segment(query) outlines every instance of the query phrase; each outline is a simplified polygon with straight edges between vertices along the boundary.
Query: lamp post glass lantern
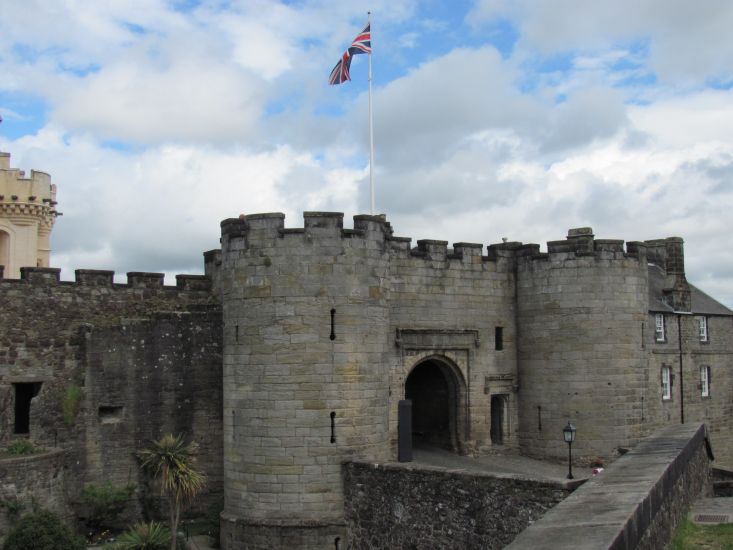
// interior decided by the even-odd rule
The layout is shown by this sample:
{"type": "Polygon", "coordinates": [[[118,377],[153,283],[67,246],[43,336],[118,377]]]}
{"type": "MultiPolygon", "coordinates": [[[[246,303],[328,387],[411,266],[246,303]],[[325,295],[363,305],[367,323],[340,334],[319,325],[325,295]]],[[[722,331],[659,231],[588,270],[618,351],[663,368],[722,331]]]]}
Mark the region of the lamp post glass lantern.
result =
{"type": "Polygon", "coordinates": [[[573,479],[572,470],[572,453],[571,449],[576,435],[576,430],[575,426],[568,421],[567,425],[563,429],[563,436],[564,440],[568,445],[568,472],[567,479],[573,479]]]}

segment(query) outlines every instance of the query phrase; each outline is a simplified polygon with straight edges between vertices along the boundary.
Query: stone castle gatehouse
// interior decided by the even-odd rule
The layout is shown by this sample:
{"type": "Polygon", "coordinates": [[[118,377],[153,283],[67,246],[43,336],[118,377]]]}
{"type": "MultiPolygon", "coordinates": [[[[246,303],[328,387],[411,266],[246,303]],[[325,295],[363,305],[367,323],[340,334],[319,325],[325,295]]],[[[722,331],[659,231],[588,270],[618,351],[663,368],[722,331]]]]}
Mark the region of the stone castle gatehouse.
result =
{"type": "Polygon", "coordinates": [[[412,402],[412,445],[433,444],[460,453],[488,453],[510,450],[541,458],[563,458],[567,450],[559,434],[569,419],[578,427],[575,453],[579,461],[611,457],[662,426],[704,420],[720,463],[733,466],[733,312],[686,281],[682,240],[676,237],[642,242],[596,239],[591,228],[571,229],[565,239],[547,242],[547,253],[535,244],[508,242],[490,245],[398,238],[384,216],[355,215],[352,228],[344,228],[342,213],[306,211],[302,228],[286,228],[283,213],[255,214],[221,222],[221,248],[204,253],[205,275],[178,275],[176,287],[164,286],[162,273],[128,272],[128,284],[114,284],[112,271],[77,270],[75,282],[60,282],[59,269],[22,266],[20,279],[0,278],[0,436],[4,442],[21,436],[66,453],[43,468],[63,468],[67,486],[62,492],[48,474],[51,502],[60,509],[73,503],[78,486],[103,480],[126,484],[139,476],[132,452],[165,432],[184,432],[200,444],[209,484],[201,506],[224,494],[222,521],[225,547],[333,547],[335,538],[346,540],[342,463],[354,460],[381,462],[397,460],[400,401],[412,402]]]}

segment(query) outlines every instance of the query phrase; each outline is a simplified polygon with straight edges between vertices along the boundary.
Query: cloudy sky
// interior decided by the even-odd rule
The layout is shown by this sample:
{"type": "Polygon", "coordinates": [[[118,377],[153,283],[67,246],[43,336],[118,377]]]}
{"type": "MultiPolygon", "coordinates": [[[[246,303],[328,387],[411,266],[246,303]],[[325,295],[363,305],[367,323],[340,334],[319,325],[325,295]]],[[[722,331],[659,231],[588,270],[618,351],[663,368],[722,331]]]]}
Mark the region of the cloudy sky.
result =
{"type": "Polygon", "coordinates": [[[302,226],[303,210],[343,211],[349,228],[353,214],[369,212],[368,168],[367,57],[359,56],[352,62],[352,82],[336,87],[326,84],[330,70],[372,13],[376,210],[387,215],[398,236],[489,243],[507,239],[541,243],[563,238],[570,227],[593,226],[597,237],[639,240],[679,235],[685,239],[688,279],[733,308],[733,90],[733,3],[728,0],[435,0],[311,1],[239,0],[1,0],[0,13],[0,150],[12,153],[12,166],[49,172],[58,187],[60,217],[52,236],[52,264],[71,280],[74,268],[200,273],[203,251],[218,247],[219,221],[245,213],[284,211],[288,228],[302,226]]]}

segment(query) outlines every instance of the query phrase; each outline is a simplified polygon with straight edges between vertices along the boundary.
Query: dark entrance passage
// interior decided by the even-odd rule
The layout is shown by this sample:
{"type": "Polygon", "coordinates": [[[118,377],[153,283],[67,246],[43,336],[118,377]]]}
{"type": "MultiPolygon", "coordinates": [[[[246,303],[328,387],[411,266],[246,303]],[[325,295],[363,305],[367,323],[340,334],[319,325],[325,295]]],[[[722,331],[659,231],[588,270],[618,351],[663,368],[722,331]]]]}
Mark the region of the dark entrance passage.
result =
{"type": "Polygon", "coordinates": [[[32,383],[15,383],[15,415],[14,434],[28,434],[30,430],[30,411],[31,399],[39,394],[41,387],[41,382],[36,382],[32,383]]]}
{"type": "Polygon", "coordinates": [[[412,439],[414,447],[423,444],[436,446],[454,451],[459,451],[459,438],[457,432],[458,389],[455,376],[448,366],[436,360],[427,360],[414,368],[407,378],[405,385],[405,398],[412,401],[412,439]]]}
{"type": "Polygon", "coordinates": [[[504,395],[491,395],[491,405],[490,409],[491,419],[490,437],[493,444],[500,445],[504,444],[504,432],[503,428],[504,424],[504,413],[506,400],[504,395]]]}

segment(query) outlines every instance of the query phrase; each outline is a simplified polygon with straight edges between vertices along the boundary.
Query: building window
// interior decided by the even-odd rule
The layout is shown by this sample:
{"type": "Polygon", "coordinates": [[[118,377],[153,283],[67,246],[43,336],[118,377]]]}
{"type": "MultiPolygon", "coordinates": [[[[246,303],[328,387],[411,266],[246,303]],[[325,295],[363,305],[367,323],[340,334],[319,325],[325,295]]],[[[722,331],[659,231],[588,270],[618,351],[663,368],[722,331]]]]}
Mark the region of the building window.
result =
{"type": "Polygon", "coordinates": [[[662,400],[671,400],[671,368],[668,366],[662,366],[661,371],[662,400]]]}
{"type": "Polygon", "coordinates": [[[697,316],[696,319],[698,324],[699,336],[699,340],[702,342],[708,342],[708,330],[707,317],[703,316],[697,316]]]}
{"type": "Polygon", "coordinates": [[[710,366],[701,366],[700,369],[700,379],[701,397],[710,397],[710,366]]]}
{"type": "Polygon", "coordinates": [[[28,434],[30,430],[30,413],[31,401],[40,391],[42,383],[38,382],[30,383],[17,383],[13,384],[15,389],[15,411],[14,434],[28,434]]]}
{"type": "Polygon", "coordinates": [[[499,326],[495,327],[495,350],[503,350],[503,327],[497,327],[499,326]]]}
{"type": "Polygon", "coordinates": [[[665,324],[664,314],[658,312],[655,316],[655,340],[658,342],[662,342],[666,341],[665,324]]]}

